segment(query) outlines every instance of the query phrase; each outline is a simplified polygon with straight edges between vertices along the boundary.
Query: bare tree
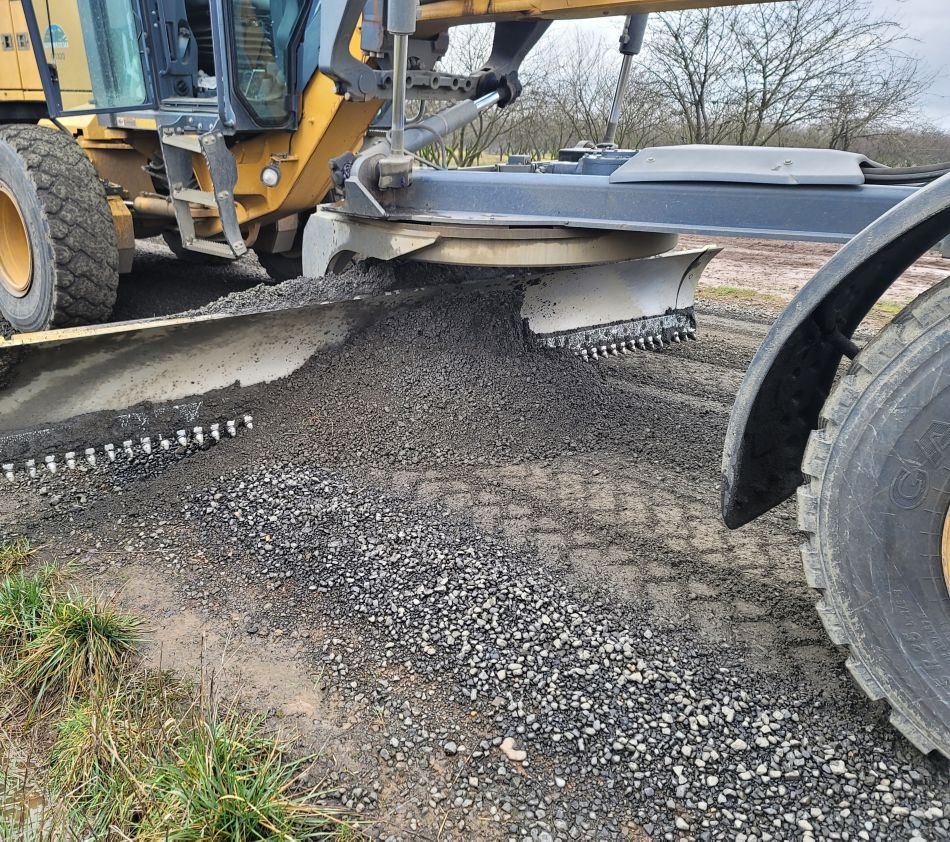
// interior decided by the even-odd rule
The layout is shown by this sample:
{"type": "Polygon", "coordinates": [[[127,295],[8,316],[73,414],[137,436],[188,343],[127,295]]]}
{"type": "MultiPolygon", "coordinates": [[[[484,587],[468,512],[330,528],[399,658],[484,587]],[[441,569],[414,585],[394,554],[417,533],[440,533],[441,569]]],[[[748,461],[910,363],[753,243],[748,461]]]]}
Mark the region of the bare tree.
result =
{"type": "MultiPolygon", "coordinates": [[[[791,0],[783,3],[689,11],[653,16],[644,51],[635,62],[617,135],[617,144],[629,148],[684,142],[803,145],[878,151],[879,160],[898,162],[903,156],[897,136],[912,137],[927,160],[938,153],[923,151],[928,141],[933,150],[945,148],[946,135],[921,126],[916,104],[933,78],[921,72],[917,59],[901,52],[902,30],[896,23],[872,15],[868,0],[791,0]]],[[[520,98],[504,109],[492,108],[445,143],[448,164],[461,167],[496,160],[512,152],[527,152],[538,158],[556,156],[558,150],[584,139],[597,141],[603,136],[621,60],[614,44],[583,30],[554,26],[525,61],[520,73],[525,88],[520,98]]],[[[468,73],[481,67],[491,50],[492,25],[452,29],[450,50],[442,65],[453,72],[468,73]]]]}
{"type": "MultiPolygon", "coordinates": [[[[531,65],[528,65],[520,75],[527,93],[505,108],[491,108],[481,114],[475,122],[456,132],[446,144],[447,163],[452,166],[464,167],[478,164],[487,152],[495,150],[499,153],[508,149],[510,137],[533,117],[534,93],[531,65]]],[[[450,35],[450,49],[440,65],[448,72],[468,74],[482,67],[490,54],[494,27],[492,23],[453,28],[450,35]]]]}
{"type": "Polygon", "coordinates": [[[749,145],[767,145],[792,126],[823,123],[828,129],[825,144],[845,149],[868,132],[908,115],[931,80],[921,74],[917,60],[898,50],[903,34],[898,24],[873,15],[867,0],[797,0],[786,3],[702,10],[660,16],[655,37],[650,41],[647,71],[680,112],[687,141],[707,143],[732,142],[749,145]]]}

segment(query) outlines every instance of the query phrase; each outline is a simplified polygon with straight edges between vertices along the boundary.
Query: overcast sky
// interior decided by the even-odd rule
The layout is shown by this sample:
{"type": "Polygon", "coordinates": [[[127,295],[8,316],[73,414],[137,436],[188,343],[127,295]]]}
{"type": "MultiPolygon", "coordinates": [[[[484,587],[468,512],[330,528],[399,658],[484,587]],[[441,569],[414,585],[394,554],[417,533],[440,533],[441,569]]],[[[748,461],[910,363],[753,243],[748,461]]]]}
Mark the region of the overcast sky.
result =
{"type": "Polygon", "coordinates": [[[905,44],[907,52],[920,55],[927,70],[939,74],[931,93],[924,104],[927,116],[942,127],[950,129],[950,0],[872,0],[872,4],[880,14],[902,22],[912,39],[905,44]]]}
{"type": "MultiPolygon", "coordinates": [[[[909,37],[901,46],[906,52],[921,57],[924,70],[938,75],[930,93],[922,104],[926,118],[944,128],[950,130],[950,0],[870,0],[871,5],[878,15],[902,23],[909,37]]],[[[604,18],[599,20],[586,22],[582,26],[593,28],[605,36],[605,42],[609,44],[619,32],[623,19],[604,18]]],[[[561,23],[566,27],[572,24],[561,23]]]]}

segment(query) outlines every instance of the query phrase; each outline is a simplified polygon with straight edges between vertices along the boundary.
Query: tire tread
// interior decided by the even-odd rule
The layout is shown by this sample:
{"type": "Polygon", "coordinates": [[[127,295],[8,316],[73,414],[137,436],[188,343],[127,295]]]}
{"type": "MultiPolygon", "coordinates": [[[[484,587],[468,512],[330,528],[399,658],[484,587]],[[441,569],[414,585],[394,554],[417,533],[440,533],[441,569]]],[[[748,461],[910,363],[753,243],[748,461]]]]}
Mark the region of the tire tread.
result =
{"type": "Polygon", "coordinates": [[[822,552],[819,536],[819,505],[824,477],[839,431],[861,397],[877,376],[895,361],[912,341],[950,317],[950,278],[923,293],[908,305],[859,352],[848,372],[838,383],[822,408],[818,429],[811,433],[802,462],[803,483],[798,490],[798,522],[805,539],[801,545],[801,555],[808,584],[818,591],[817,610],[831,642],[848,650],[847,667],[857,683],[870,699],[885,699],[891,707],[890,723],[924,754],[937,749],[950,758],[950,746],[938,746],[922,729],[897,707],[896,700],[888,695],[883,684],[875,678],[861,657],[861,650],[850,637],[842,606],[838,605],[828,584],[835,574],[822,552]]]}
{"type": "Polygon", "coordinates": [[[60,131],[30,124],[0,126],[0,140],[10,145],[22,159],[34,184],[46,217],[55,263],[55,285],[51,310],[46,327],[66,327],[108,321],[115,303],[118,284],[118,252],[114,225],[103,185],[91,161],[74,139],[60,131]]]}

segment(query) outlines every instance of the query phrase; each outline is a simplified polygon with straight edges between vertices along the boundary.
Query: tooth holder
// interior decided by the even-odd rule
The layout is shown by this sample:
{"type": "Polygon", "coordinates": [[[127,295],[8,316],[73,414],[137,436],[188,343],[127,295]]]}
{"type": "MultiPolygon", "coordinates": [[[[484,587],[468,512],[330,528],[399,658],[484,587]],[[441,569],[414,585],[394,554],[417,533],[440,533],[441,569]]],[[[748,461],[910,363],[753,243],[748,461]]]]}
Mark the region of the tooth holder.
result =
{"type": "Polygon", "coordinates": [[[95,467],[99,462],[110,463],[121,461],[129,462],[140,455],[150,458],[157,449],[170,450],[173,440],[183,449],[194,443],[200,448],[217,442],[227,437],[235,437],[241,428],[252,430],[255,422],[250,414],[239,418],[211,424],[206,435],[204,426],[196,426],[191,430],[179,430],[174,435],[144,436],[137,441],[124,440],[119,449],[112,443],[103,444],[100,448],[88,447],[82,449],[84,460],[78,457],[79,447],[65,453],[61,462],[56,454],[47,454],[40,459],[34,458],[28,459],[19,464],[14,462],[1,462],[0,466],[6,481],[15,482],[19,473],[25,473],[31,478],[41,477],[44,473],[57,474],[64,465],[69,470],[87,470],[86,466],[95,467]],[[120,453],[125,455],[125,460],[119,460],[120,453]],[[222,426],[227,436],[221,434],[222,426]]]}

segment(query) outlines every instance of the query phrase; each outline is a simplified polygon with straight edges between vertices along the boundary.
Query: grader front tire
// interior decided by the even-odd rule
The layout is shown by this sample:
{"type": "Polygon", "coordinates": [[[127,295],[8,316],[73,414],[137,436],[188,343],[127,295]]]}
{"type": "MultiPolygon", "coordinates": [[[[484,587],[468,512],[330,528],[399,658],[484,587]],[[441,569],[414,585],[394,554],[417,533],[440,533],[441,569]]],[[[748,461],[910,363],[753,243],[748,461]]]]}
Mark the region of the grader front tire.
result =
{"type": "Polygon", "coordinates": [[[950,282],[949,278],[915,300],[858,354],[822,409],[821,426],[811,435],[802,466],[806,481],[798,490],[799,526],[807,536],[801,551],[809,584],[821,592],[817,610],[833,642],[850,650],[847,665],[857,682],[872,699],[884,699],[892,706],[891,721],[921,752],[939,751],[950,758],[950,584],[945,578],[944,535],[950,535],[950,282]]]}
{"type": "Polygon", "coordinates": [[[103,187],[89,158],[72,138],[62,132],[33,125],[13,125],[0,128],[0,247],[0,313],[16,331],[25,332],[108,321],[114,306],[118,283],[118,252],[114,225],[103,187]]]}

